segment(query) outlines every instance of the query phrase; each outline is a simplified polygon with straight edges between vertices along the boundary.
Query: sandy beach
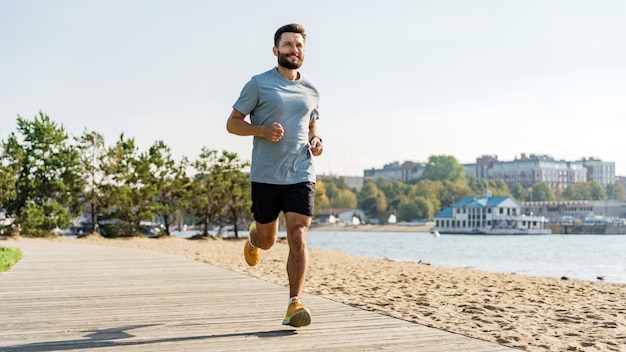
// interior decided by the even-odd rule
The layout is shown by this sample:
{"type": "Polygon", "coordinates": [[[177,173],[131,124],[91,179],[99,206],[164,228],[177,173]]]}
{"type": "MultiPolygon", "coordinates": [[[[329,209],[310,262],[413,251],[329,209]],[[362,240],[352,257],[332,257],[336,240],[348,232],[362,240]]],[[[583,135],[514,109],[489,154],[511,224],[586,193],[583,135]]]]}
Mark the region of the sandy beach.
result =
{"type": "MultiPolygon", "coordinates": [[[[569,281],[494,273],[462,268],[446,268],[423,264],[365,258],[334,251],[311,248],[309,272],[306,287],[307,292],[323,296],[336,301],[421,324],[529,351],[626,351],[626,286],[596,282],[569,281]]],[[[74,241],[87,244],[140,248],[175,254],[281,284],[286,285],[285,263],[288,251],[286,240],[281,240],[270,250],[265,252],[261,264],[251,268],[245,264],[242,253],[243,239],[210,239],[192,240],[173,237],[157,238],[104,239],[97,234],[78,239],[56,238],[51,241],[74,241]]],[[[358,231],[382,231],[369,227],[358,231]]],[[[29,241],[36,239],[18,238],[18,240],[29,241]]],[[[285,300],[289,297],[275,297],[285,300]]]]}

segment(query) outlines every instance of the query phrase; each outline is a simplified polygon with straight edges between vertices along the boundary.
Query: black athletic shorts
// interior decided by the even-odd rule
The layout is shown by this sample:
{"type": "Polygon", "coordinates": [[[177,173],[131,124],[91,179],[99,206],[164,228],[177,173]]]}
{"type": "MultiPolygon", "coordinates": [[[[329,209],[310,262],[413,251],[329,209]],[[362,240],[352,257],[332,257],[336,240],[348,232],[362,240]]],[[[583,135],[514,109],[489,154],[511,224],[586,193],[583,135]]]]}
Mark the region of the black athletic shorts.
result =
{"type": "Polygon", "coordinates": [[[314,210],[315,188],[315,183],[309,182],[287,185],[280,185],[252,182],[251,192],[252,196],[252,205],[251,210],[254,216],[255,221],[262,224],[270,223],[278,218],[280,212],[292,212],[312,217],[314,210]]]}

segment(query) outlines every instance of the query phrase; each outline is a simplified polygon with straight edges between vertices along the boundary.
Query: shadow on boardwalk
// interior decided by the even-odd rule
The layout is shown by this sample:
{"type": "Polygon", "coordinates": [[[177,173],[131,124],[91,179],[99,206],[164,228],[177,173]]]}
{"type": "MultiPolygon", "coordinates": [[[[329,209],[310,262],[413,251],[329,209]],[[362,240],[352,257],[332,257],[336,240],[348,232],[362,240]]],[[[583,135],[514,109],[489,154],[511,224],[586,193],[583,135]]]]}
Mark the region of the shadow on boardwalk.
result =
{"type": "Polygon", "coordinates": [[[128,348],[136,348],[141,350],[140,346],[145,346],[163,344],[183,344],[203,339],[207,346],[211,346],[210,339],[249,338],[277,338],[296,334],[296,330],[282,330],[236,333],[216,335],[178,337],[161,339],[152,339],[137,341],[123,341],[123,339],[127,339],[137,336],[128,332],[137,329],[149,327],[151,325],[140,325],[138,326],[127,326],[123,327],[98,330],[84,336],[85,338],[74,340],[65,340],[50,342],[39,342],[21,345],[2,347],[2,351],[10,352],[25,351],[36,351],[40,352],[55,351],[70,351],[94,349],[99,349],[108,347],[117,350],[125,350],[128,348]]]}

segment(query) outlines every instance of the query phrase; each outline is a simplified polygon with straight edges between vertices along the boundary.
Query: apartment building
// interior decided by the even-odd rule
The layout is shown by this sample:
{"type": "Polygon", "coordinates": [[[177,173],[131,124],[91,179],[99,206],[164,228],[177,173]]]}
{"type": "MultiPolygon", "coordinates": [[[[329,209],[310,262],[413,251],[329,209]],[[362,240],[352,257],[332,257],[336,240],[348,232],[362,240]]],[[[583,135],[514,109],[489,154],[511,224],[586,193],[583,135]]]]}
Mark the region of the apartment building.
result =
{"type": "MultiPolygon", "coordinates": [[[[500,161],[495,155],[484,155],[477,158],[475,164],[461,164],[465,169],[467,178],[475,177],[479,180],[501,179],[511,187],[518,182],[524,187],[531,187],[538,183],[543,182],[547,184],[555,191],[566,188],[568,185],[580,182],[597,181],[604,186],[619,180],[615,175],[615,162],[604,162],[595,158],[583,159],[576,161],[557,160],[548,155],[530,154],[531,155],[522,154],[511,161],[500,161]]],[[[364,171],[364,178],[374,178],[382,177],[392,180],[407,182],[412,179],[419,179],[425,170],[423,164],[408,161],[402,164],[397,162],[385,165],[382,169],[372,169],[364,171]]]]}
{"type": "Polygon", "coordinates": [[[587,170],[587,181],[596,181],[605,186],[612,183],[616,183],[615,166],[615,162],[604,162],[601,160],[593,158],[583,159],[583,164],[587,170]]]}
{"type": "Polygon", "coordinates": [[[419,179],[422,175],[424,171],[424,165],[421,163],[406,161],[404,163],[394,162],[386,165],[381,169],[373,169],[364,170],[364,179],[372,179],[383,178],[394,181],[407,182],[411,180],[419,179]]]}
{"type": "Polygon", "coordinates": [[[567,188],[568,184],[573,184],[579,182],[586,182],[588,172],[584,165],[583,161],[576,161],[572,162],[563,160],[556,160],[550,156],[530,154],[532,155],[521,154],[521,156],[512,161],[493,161],[487,171],[487,179],[501,179],[510,186],[519,183],[525,187],[530,187],[537,183],[543,182],[547,184],[554,190],[567,188]]]}

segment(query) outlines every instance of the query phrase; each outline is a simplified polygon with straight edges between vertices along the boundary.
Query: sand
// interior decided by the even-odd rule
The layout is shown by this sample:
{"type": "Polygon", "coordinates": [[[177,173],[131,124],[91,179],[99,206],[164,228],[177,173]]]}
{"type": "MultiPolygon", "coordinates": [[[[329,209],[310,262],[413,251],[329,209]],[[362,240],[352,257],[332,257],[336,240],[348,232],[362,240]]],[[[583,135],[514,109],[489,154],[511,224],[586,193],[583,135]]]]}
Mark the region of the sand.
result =
{"type": "MultiPolygon", "coordinates": [[[[529,351],[626,351],[626,286],[596,282],[570,281],[495,273],[463,268],[447,268],[415,263],[365,258],[334,251],[310,248],[310,266],[305,290],[309,293],[323,296],[339,302],[425,325],[529,351]]],[[[283,285],[287,284],[285,265],[288,249],[285,240],[281,240],[271,249],[265,252],[261,263],[255,267],[248,267],[242,258],[243,239],[213,239],[191,240],[173,237],[153,239],[143,238],[121,239],[105,239],[95,234],[79,239],[56,238],[55,241],[73,241],[89,244],[141,248],[174,254],[268,280],[283,285]]],[[[276,297],[285,300],[289,297],[276,297]]]]}

